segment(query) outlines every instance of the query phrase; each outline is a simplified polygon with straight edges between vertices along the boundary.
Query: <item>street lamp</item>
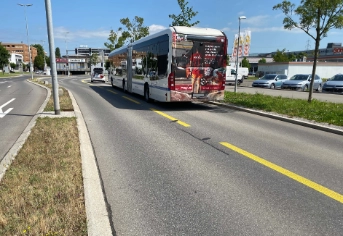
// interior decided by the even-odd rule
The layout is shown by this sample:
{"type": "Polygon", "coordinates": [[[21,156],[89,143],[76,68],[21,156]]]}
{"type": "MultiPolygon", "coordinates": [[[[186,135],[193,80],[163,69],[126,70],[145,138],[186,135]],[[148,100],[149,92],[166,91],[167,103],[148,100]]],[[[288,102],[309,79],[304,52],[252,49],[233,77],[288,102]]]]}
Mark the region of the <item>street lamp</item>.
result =
{"type": "Polygon", "coordinates": [[[239,51],[240,35],[240,23],[241,19],[246,19],[246,16],[241,16],[237,19],[239,19],[239,25],[238,40],[237,52],[236,59],[236,69],[235,84],[234,91],[236,94],[237,90],[237,86],[238,72],[238,63],[239,65],[238,58],[239,51]]]}
{"type": "Polygon", "coordinates": [[[43,41],[43,49],[44,63],[44,72],[46,72],[46,62],[45,53],[44,46],[45,40],[41,40],[42,43],[43,41]]]}
{"type": "Polygon", "coordinates": [[[34,4],[20,4],[18,3],[19,6],[23,6],[24,7],[25,17],[26,24],[27,38],[28,46],[29,54],[30,68],[31,76],[31,80],[33,80],[33,68],[31,54],[31,50],[29,40],[29,35],[28,26],[26,12],[26,7],[32,6],[34,4]]]}
{"type": "Polygon", "coordinates": [[[66,51],[66,56],[67,60],[66,67],[66,71],[69,77],[69,69],[68,58],[67,43],[67,34],[70,32],[66,31],[68,32],[65,32],[65,37],[66,51]]]}

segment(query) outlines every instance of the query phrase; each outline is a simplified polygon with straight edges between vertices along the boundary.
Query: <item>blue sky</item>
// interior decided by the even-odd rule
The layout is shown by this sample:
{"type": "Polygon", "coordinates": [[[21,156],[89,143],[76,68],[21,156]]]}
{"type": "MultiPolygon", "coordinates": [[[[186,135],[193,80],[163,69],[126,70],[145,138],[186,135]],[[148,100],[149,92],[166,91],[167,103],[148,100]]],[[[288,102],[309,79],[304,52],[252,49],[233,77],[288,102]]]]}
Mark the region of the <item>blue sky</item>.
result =
{"type": "MultiPolygon", "coordinates": [[[[132,20],[136,15],[144,18],[144,25],[150,27],[150,34],[170,26],[172,19],[167,16],[171,14],[180,14],[180,9],[176,0],[51,0],[55,43],[55,47],[59,47],[63,55],[66,49],[71,50],[82,45],[103,48],[111,29],[115,30],[121,26],[119,19],[127,17],[132,20]]],[[[283,29],[282,23],[284,16],[281,11],[272,10],[273,6],[283,1],[281,0],[263,0],[259,1],[253,0],[188,0],[188,6],[199,12],[193,21],[200,20],[198,27],[208,27],[223,30],[228,37],[230,54],[234,38],[234,34],[238,33],[238,16],[247,16],[246,20],[241,20],[241,31],[251,30],[251,53],[262,53],[285,49],[291,51],[304,50],[308,47],[314,50],[314,40],[301,31],[295,29],[291,31],[283,29]]],[[[26,12],[29,31],[29,40],[31,44],[42,44],[48,53],[48,43],[45,6],[45,0],[1,0],[0,27],[0,42],[27,43],[27,39],[24,8],[16,4],[34,4],[30,7],[26,7],[26,12]]],[[[332,29],[326,38],[321,41],[320,48],[325,48],[328,42],[342,43],[343,39],[343,30],[332,29]]],[[[294,4],[299,4],[300,0],[292,0],[294,4]]]]}

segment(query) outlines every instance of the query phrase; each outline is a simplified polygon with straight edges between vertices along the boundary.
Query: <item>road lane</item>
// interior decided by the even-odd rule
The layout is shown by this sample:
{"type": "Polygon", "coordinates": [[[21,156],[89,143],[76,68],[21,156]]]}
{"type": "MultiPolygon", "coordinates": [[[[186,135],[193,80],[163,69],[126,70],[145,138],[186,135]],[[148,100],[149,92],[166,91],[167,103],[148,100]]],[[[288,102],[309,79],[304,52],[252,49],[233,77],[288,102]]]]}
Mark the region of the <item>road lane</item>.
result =
{"type": "Polygon", "coordinates": [[[30,121],[37,112],[45,99],[47,93],[46,89],[40,87],[26,81],[26,77],[8,79],[5,83],[0,84],[0,105],[3,112],[2,114],[0,110],[0,128],[1,132],[0,143],[0,162],[6,154],[14,144],[22,133],[30,121]]]}
{"type": "Polygon", "coordinates": [[[209,105],[197,104],[180,104],[176,105],[156,103],[148,104],[138,96],[132,96],[119,90],[108,91],[108,86],[103,84],[88,85],[76,80],[64,80],[63,84],[72,91],[80,107],[88,127],[101,175],[112,224],[118,235],[317,235],[340,235],[343,229],[342,214],[342,204],[283,175],[222,146],[220,142],[229,142],[241,148],[331,188],[338,192],[343,193],[341,184],[342,176],[341,152],[342,142],[340,136],[293,125],[244,113],[209,105]],[[151,108],[162,112],[173,118],[172,120],[155,113],[151,108]],[[185,127],[177,124],[174,120],[181,120],[191,126],[185,127]],[[141,103],[135,103],[122,97],[123,95],[141,103]],[[300,141],[310,145],[301,146],[300,141]]]}

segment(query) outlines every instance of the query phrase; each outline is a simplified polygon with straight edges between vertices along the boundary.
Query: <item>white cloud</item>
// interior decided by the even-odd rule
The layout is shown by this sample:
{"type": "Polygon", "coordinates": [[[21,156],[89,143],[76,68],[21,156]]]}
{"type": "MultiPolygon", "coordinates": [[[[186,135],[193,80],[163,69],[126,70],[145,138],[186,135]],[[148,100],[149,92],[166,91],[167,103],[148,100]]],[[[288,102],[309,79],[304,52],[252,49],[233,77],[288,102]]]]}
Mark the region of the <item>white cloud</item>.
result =
{"type": "Polygon", "coordinates": [[[152,34],[163,30],[167,28],[167,27],[161,25],[157,25],[153,24],[154,25],[149,26],[149,33],[152,34]]]}
{"type": "Polygon", "coordinates": [[[69,30],[64,27],[57,27],[55,28],[54,29],[54,37],[57,39],[61,39],[65,40],[66,38],[69,40],[71,40],[77,38],[104,38],[104,39],[108,38],[110,31],[110,30],[101,29],[95,30],[81,30],[73,31],[69,30]]]}
{"type": "Polygon", "coordinates": [[[263,25],[267,22],[270,17],[267,15],[261,15],[257,16],[247,17],[247,19],[241,20],[241,24],[244,23],[242,24],[255,25],[263,25]]]}

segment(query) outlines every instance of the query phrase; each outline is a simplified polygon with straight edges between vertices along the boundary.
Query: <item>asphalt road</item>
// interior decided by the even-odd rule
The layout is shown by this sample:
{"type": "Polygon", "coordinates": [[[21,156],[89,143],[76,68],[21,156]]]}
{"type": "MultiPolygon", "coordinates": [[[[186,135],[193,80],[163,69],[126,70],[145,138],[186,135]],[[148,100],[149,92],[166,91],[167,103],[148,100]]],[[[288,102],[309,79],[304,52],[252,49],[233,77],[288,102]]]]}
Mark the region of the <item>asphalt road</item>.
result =
{"type": "Polygon", "coordinates": [[[343,187],[342,136],[263,117],[209,104],[180,104],[146,103],[141,97],[128,94],[102,83],[88,84],[79,77],[60,78],[60,84],[72,92],[81,110],[88,128],[102,181],[114,234],[119,235],[343,235],[343,187]]]}
{"type": "Polygon", "coordinates": [[[47,91],[45,89],[32,84],[26,81],[30,76],[21,76],[23,77],[4,78],[0,78],[0,129],[1,133],[0,144],[0,162],[14,144],[27,126],[42,104],[46,97],[47,91]]]}

